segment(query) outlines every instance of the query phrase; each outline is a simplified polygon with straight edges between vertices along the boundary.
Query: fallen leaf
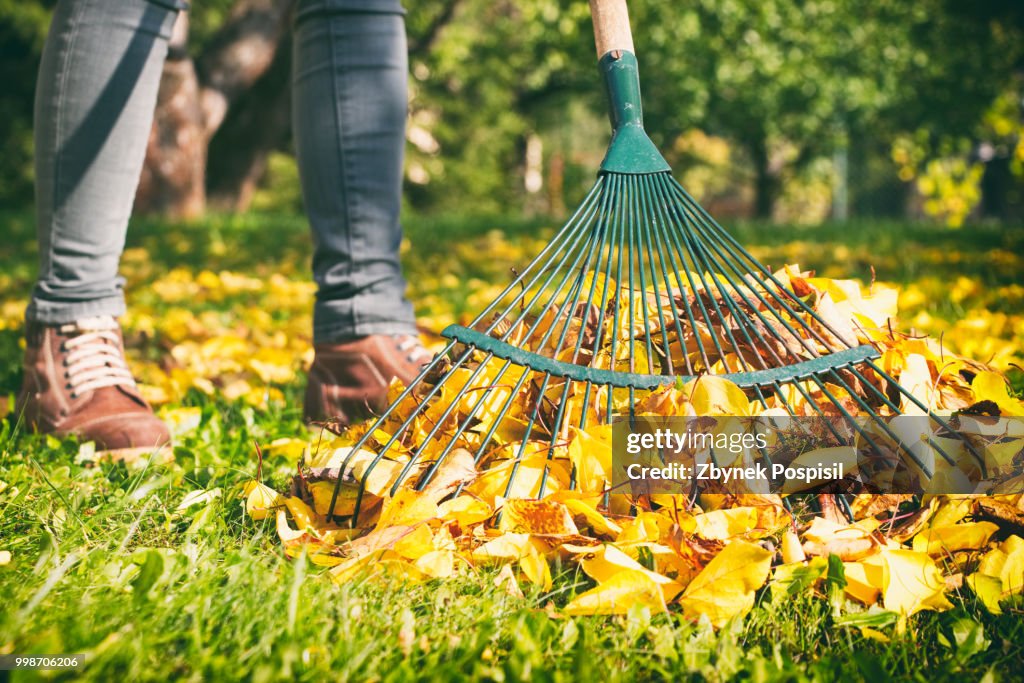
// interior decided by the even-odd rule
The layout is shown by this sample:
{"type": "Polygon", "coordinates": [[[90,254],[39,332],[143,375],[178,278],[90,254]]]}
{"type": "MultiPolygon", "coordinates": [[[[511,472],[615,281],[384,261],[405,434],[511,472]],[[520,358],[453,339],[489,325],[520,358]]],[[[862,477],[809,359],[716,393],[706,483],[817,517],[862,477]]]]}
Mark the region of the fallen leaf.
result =
{"type": "Polygon", "coordinates": [[[266,518],[274,508],[280,506],[283,501],[283,497],[271,488],[254,480],[247,483],[243,491],[246,498],[245,508],[250,517],[256,520],[261,520],[266,518]]]}
{"type": "Polygon", "coordinates": [[[990,538],[998,529],[996,524],[989,522],[957,523],[950,526],[937,527],[933,526],[923,530],[913,538],[913,549],[918,552],[922,552],[935,556],[962,550],[980,550],[987,544],[990,538]]]}
{"type": "Polygon", "coordinates": [[[687,616],[693,619],[705,614],[714,626],[721,627],[730,619],[748,611],[754,605],[754,594],[767,580],[771,565],[772,553],[760,546],[739,539],[726,545],[690,583],[679,600],[687,616]]]}
{"type": "Polygon", "coordinates": [[[637,606],[648,608],[654,614],[665,612],[667,608],[660,585],[650,578],[646,573],[634,570],[625,570],[617,573],[606,581],[574,598],[563,610],[568,615],[626,614],[637,606]]]}
{"type": "Polygon", "coordinates": [[[575,535],[579,533],[567,507],[562,503],[546,500],[533,500],[511,499],[505,501],[502,511],[499,526],[500,531],[558,535],[575,535]]]}

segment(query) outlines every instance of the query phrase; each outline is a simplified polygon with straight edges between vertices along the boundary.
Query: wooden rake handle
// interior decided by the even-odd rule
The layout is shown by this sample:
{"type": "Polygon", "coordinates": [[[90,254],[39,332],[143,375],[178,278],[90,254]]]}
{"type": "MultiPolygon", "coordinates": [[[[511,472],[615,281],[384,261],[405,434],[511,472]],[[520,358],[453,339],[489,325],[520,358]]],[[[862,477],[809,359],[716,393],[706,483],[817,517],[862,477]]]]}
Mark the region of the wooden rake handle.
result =
{"type": "Polygon", "coordinates": [[[635,54],[634,46],[630,27],[626,0],[589,0],[593,23],[597,53],[599,59],[611,52],[618,51],[626,51],[635,54]]]}

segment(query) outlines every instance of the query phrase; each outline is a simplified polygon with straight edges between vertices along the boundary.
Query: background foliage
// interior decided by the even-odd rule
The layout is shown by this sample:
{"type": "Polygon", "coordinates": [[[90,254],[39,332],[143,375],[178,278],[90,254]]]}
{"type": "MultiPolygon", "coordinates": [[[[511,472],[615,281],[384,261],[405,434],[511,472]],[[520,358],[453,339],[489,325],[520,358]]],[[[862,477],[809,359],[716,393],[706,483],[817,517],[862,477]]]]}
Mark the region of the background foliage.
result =
{"type": "MultiPolygon", "coordinates": [[[[718,212],[816,223],[831,214],[931,216],[957,226],[968,216],[1007,218],[1021,215],[1024,146],[1021,142],[1024,57],[1024,9],[1010,1],[784,0],[671,3],[635,0],[630,3],[645,89],[648,129],[684,179],[718,212]]],[[[423,0],[409,5],[411,109],[406,193],[410,206],[420,212],[463,211],[560,213],[589,183],[608,136],[595,70],[586,2],[557,0],[423,0]]],[[[50,0],[0,1],[0,73],[6,86],[0,96],[0,199],[6,207],[26,204],[31,198],[31,101],[37,62],[46,31],[50,0]]],[[[261,207],[298,208],[299,202],[287,132],[264,136],[270,162],[257,165],[260,190],[252,197],[261,207]]],[[[196,58],[224,40],[223,29],[241,9],[262,5],[252,0],[210,0],[193,3],[189,52],[196,58]]],[[[212,142],[206,185],[223,193],[228,164],[216,163],[231,150],[232,129],[253,123],[237,113],[228,117],[212,142]]],[[[270,108],[271,89],[264,83],[231,104],[235,110],[270,108]]],[[[288,126],[267,114],[256,126],[288,126]]],[[[287,78],[287,70],[270,70],[265,78],[287,78]]],[[[247,208],[249,194],[243,200],[217,204],[247,208]]]]}

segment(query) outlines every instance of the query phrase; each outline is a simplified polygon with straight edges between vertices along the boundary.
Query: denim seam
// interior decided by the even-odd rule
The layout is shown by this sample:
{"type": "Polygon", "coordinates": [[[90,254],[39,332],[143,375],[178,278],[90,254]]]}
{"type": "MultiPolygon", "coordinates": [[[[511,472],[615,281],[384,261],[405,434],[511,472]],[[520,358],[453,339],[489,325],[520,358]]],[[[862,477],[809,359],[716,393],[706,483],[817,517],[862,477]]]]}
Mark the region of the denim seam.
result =
{"type": "Polygon", "coordinates": [[[355,337],[363,337],[378,334],[386,335],[409,334],[418,334],[418,329],[415,323],[406,322],[399,324],[389,321],[367,322],[361,325],[353,326],[342,324],[333,324],[314,328],[314,344],[331,343],[355,337]]]}
{"type": "MultiPolygon", "coordinates": [[[[46,275],[52,270],[54,259],[54,246],[58,220],[59,208],[57,200],[60,195],[63,142],[65,112],[64,103],[70,70],[67,65],[72,58],[79,33],[78,31],[72,31],[71,38],[60,57],[61,76],[54,106],[57,108],[56,115],[53,168],[53,183],[51,187],[49,226],[47,226],[48,236],[46,259],[46,275]]],[[[90,0],[75,4],[74,11],[70,19],[72,24],[79,23],[90,0]]]]}
{"type": "MultiPolygon", "coordinates": [[[[351,185],[348,173],[347,157],[345,153],[345,129],[343,122],[344,95],[337,70],[335,66],[337,61],[338,39],[336,32],[336,22],[328,20],[327,25],[329,40],[331,72],[332,102],[335,118],[335,126],[337,131],[336,150],[342,184],[341,192],[343,196],[344,218],[348,228],[345,232],[347,269],[351,271],[351,256],[353,252],[352,217],[352,205],[354,198],[350,192],[351,185]]],[[[358,326],[357,316],[352,305],[351,316],[351,323],[353,327],[358,326]]]]}

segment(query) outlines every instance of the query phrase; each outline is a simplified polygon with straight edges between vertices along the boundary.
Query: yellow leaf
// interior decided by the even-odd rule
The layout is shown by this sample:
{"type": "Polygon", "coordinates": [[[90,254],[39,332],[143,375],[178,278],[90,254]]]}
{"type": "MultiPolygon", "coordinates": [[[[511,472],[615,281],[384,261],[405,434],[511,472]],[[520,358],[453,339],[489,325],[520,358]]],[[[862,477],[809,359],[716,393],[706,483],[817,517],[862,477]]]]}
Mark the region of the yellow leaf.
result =
{"type": "Polygon", "coordinates": [[[295,367],[296,359],[294,354],[285,349],[278,349],[266,347],[262,347],[248,359],[248,365],[259,377],[265,383],[287,384],[295,379],[295,367]]]}
{"type": "Polygon", "coordinates": [[[562,500],[572,515],[584,517],[588,525],[593,529],[594,533],[612,537],[614,537],[621,533],[622,529],[618,524],[604,516],[594,507],[581,499],[567,497],[562,500]]]}
{"type": "Polygon", "coordinates": [[[695,533],[703,538],[711,540],[726,540],[739,536],[758,538],[773,532],[790,521],[789,515],[781,506],[766,505],[762,506],[748,506],[725,508],[695,515],[693,519],[695,526],[695,533]]]}
{"type": "Polygon", "coordinates": [[[410,525],[438,517],[438,507],[433,501],[424,497],[415,489],[403,488],[398,490],[394,497],[386,501],[377,524],[375,528],[380,529],[391,526],[410,525]]]}
{"type": "Polygon", "coordinates": [[[944,497],[934,498],[936,502],[932,503],[926,499],[922,499],[922,504],[931,504],[934,510],[929,525],[936,527],[944,527],[954,525],[969,514],[973,503],[972,497],[967,496],[957,498],[951,497],[944,497]]]}
{"type": "Polygon", "coordinates": [[[469,495],[464,494],[438,504],[438,516],[443,520],[456,522],[463,530],[473,525],[486,520],[492,516],[493,512],[492,508],[484,502],[469,495]]]}
{"type": "Polygon", "coordinates": [[[624,571],[639,572],[648,576],[652,581],[660,586],[665,600],[669,601],[677,595],[682,588],[680,584],[665,576],[649,570],[614,545],[608,544],[602,546],[592,547],[564,546],[568,551],[577,553],[577,557],[585,573],[599,583],[603,584],[611,579],[617,574],[624,571]]]}
{"type": "Polygon", "coordinates": [[[425,575],[434,578],[447,578],[453,576],[455,569],[455,553],[451,550],[431,550],[418,558],[415,562],[416,569],[425,575]]]}
{"type": "Polygon", "coordinates": [[[292,463],[297,462],[306,452],[309,447],[309,443],[303,439],[285,437],[276,439],[262,449],[265,456],[272,455],[277,455],[282,456],[292,463]]]}
{"type": "Polygon", "coordinates": [[[202,418],[202,412],[200,408],[196,407],[182,407],[169,410],[165,410],[161,412],[160,417],[167,425],[172,435],[177,436],[187,433],[195,429],[200,425],[202,418]]]}
{"type": "Polygon", "coordinates": [[[1024,416],[1024,402],[1010,397],[1005,379],[997,373],[989,371],[978,372],[972,381],[971,388],[976,402],[988,400],[997,404],[1003,416],[1024,416]]]}
{"type": "Polygon", "coordinates": [[[611,480],[612,462],[612,426],[608,424],[590,426],[587,430],[581,430],[575,427],[571,428],[572,438],[568,450],[569,457],[576,469],[576,475],[579,490],[585,493],[601,493],[611,480]]]}
{"type": "Polygon", "coordinates": [[[306,531],[305,527],[300,530],[295,530],[290,527],[287,520],[287,514],[285,510],[279,508],[276,513],[276,529],[279,537],[286,548],[294,545],[303,543],[313,539],[306,531]]]}
{"type": "Polygon", "coordinates": [[[271,509],[280,505],[283,501],[282,497],[275,491],[262,483],[252,480],[245,485],[244,492],[246,499],[245,508],[250,517],[256,520],[265,519],[270,513],[271,509]]]}
{"type": "Polygon", "coordinates": [[[982,521],[983,522],[964,523],[947,526],[927,528],[916,535],[913,540],[913,547],[914,551],[926,553],[933,556],[968,549],[981,549],[987,544],[992,534],[998,530],[998,526],[992,522],[982,521]]]}
{"type": "Polygon", "coordinates": [[[637,513],[634,519],[625,523],[620,534],[615,538],[615,543],[621,547],[639,543],[659,542],[665,532],[672,525],[672,520],[664,515],[645,511],[637,513]]]}
{"type": "Polygon", "coordinates": [[[1000,600],[1003,596],[1002,589],[1002,583],[1001,578],[975,572],[967,577],[966,581],[968,585],[990,613],[995,614],[1001,614],[1000,600]]]}
{"type": "Polygon", "coordinates": [[[407,559],[416,560],[430,552],[435,550],[433,543],[433,534],[429,526],[425,524],[419,524],[414,529],[397,540],[391,548],[397,554],[407,559]]]}
{"type": "Polygon", "coordinates": [[[704,375],[687,383],[682,390],[689,396],[690,406],[696,416],[744,416],[750,414],[750,406],[749,401],[744,393],[736,384],[715,375],[704,375]]]}
{"type": "Polygon", "coordinates": [[[1024,593],[1024,540],[1017,536],[1010,536],[1001,546],[1002,551],[1006,554],[1006,558],[1002,565],[999,575],[1002,581],[1004,594],[1024,593]]]}
{"type": "Polygon", "coordinates": [[[500,531],[558,535],[578,535],[578,530],[566,506],[558,502],[546,500],[538,501],[533,500],[511,499],[506,501],[503,507],[499,527],[500,531]]]}
{"type": "Polygon", "coordinates": [[[881,643],[889,643],[891,639],[883,632],[870,627],[861,627],[860,632],[865,638],[869,638],[881,643]]]}
{"type": "Polygon", "coordinates": [[[625,614],[635,605],[646,607],[654,614],[663,612],[667,609],[661,587],[645,573],[634,570],[625,570],[617,573],[594,588],[579,595],[564,608],[565,613],[572,615],[625,614]]]}
{"type": "Polygon", "coordinates": [[[547,561],[531,544],[526,547],[526,553],[519,560],[521,569],[528,579],[533,583],[541,587],[545,590],[550,590],[553,584],[549,566],[547,561]]]}
{"type": "MultiPolygon", "coordinates": [[[[506,460],[486,470],[467,490],[486,502],[491,503],[498,497],[530,499],[540,497],[540,489],[543,481],[546,494],[569,488],[569,475],[564,465],[546,457],[547,444],[538,444],[534,452],[541,451],[535,455],[530,453],[531,449],[527,448],[524,459],[517,463],[515,459],[506,460]],[[510,489],[509,484],[513,468],[516,472],[510,489]],[[544,470],[549,470],[545,480],[544,470]]],[[[520,446],[515,443],[513,452],[517,453],[520,446]]]]}
{"type": "Polygon", "coordinates": [[[883,568],[883,581],[882,598],[885,609],[908,615],[924,610],[934,610],[939,611],[951,608],[952,604],[944,596],[945,583],[939,570],[930,556],[924,553],[907,550],[887,550],[880,555],[883,568]]]}
{"type": "Polygon", "coordinates": [[[787,529],[783,535],[781,545],[782,556],[784,564],[789,564],[797,562],[802,562],[806,560],[806,556],[800,543],[797,533],[791,529],[787,529]]]}
{"type": "Polygon", "coordinates": [[[875,604],[881,594],[884,578],[884,571],[876,556],[857,562],[843,562],[846,583],[845,592],[852,597],[867,605],[875,604]]]}
{"type": "Polygon", "coordinates": [[[506,533],[489,541],[472,551],[471,557],[474,561],[481,562],[508,560],[518,560],[526,554],[530,545],[530,535],[525,533],[506,533]]]}
{"type": "Polygon", "coordinates": [[[694,619],[705,614],[715,627],[720,627],[733,617],[746,613],[754,605],[754,593],[767,581],[773,553],[758,545],[737,539],[724,547],[690,583],[679,600],[688,616],[694,619]]]}
{"type": "MultiPolygon", "coordinates": [[[[388,493],[404,467],[402,463],[386,458],[377,459],[377,454],[363,448],[353,453],[350,445],[337,448],[328,449],[312,455],[309,460],[309,466],[315,472],[328,472],[331,479],[337,479],[342,465],[346,466],[343,479],[354,479],[356,483],[365,481],[365,491],[380,498],[388,493]]],[[[346,514],[336,510],[336,514],[346,514]]]]}
{"type": "Polygon", "coordinates": [[[296,525],[301,531],[311,527],[316,528],[315,513],[303,500],[293,496],[289,496],[283,497],[282,502],[286,507],[296,525]]]}
{"type": "Polygon", "coordinates": [[[803,546],[805,551],[818,555],[838,554],[846,560],[855,560],[861,558],[848,556],[852,553],[870,554],[871,549],[879,546],[871,534],[878,525],[877,520],[870,518],[862,520],[850,525],[841,525],[822,517],[815,517],[810,526],[804,532],[805,542],[803,546]]]}
{"type": "Polygon", "coordinates": [[[447,454],[437,470],[433,474],[429,482],[421,491],[421,495],[435,502],[439,501],[458,489],[473,481],[477,475],[474,458],[470,452],[463,448],[457,448],[447,454]]]}
{"type": "MultiPolygon", "coordinates": [[[[914,397],[927,407],[933,408],[933,396],[936,392],[929,366],[925,357],[919,354],[909,354],[904,358],[905,366],[898,378],[901,385],[914,397]]],[[[901,413],[908,415],[921,415],[925,412],[906,395],[901,395],[901,413]]]]}
{"type": "Polygon", "coordinates": [[[378,561],[382,552],[370,553],[351,558],[345,561],[329,570],[332,580],[339,584],[347,582],[365,572],[378,561]]]}
{"type": "MultiPolygon", "coordinates": [[[[326,516],[330,508],[330,504],[334,494],[335,482],[331,481],[321,481],[308,484],[308,489],[313,499],[314,508],[317,514],[326,516]]],[[[354,513],[356,501],[358,497],[358,489],[356,485],[348,483],[343,483],[335,502],[333,514],[339,516],[349,516],[354,513]]],[[[364,514],[380,502],[381,498],[365,491],[360,506],[360,514],[364,514]]]]}

